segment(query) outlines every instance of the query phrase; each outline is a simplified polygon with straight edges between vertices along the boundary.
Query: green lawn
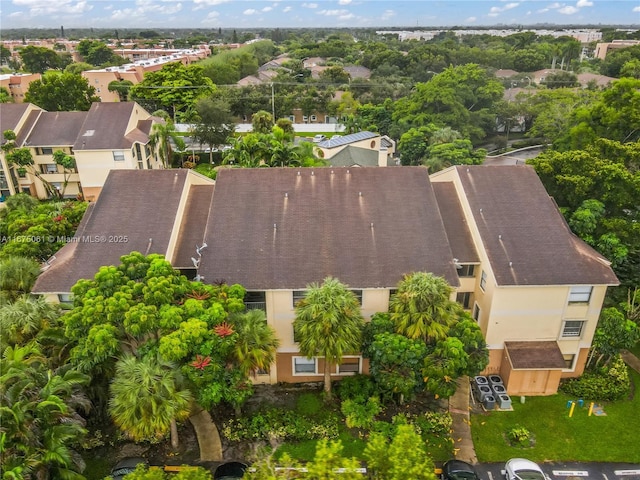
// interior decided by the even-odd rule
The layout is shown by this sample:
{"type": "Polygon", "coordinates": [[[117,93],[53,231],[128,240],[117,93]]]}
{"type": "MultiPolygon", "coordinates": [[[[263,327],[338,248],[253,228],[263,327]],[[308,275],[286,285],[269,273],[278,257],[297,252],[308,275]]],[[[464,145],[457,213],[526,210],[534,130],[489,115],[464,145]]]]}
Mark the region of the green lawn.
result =
{"type": "Polygon", "coordinates": [[[640,358],[640,342],[638,342],[635,346],[634,348],[630,349],[630,352],[634,354],[636,357],[640,358]]]}
{"type": "Polygon", "coordinates": [[[576,407],[572,418],[568,417],[569,411],[566,406],[568,400],[577,400],[562,394],[545,397],[526,397],[526,404],[521,404],[518,397],[514,398],[514,411],[499,412],[495,411],[488,414],[476,414],[471,417],[474,444],[479,461],[484,462],[501,462],[513,457],[525,457],[534,461],[593,461],[616,462],[640,462],[640,414],[640,375],[631,370],[631,377],[636,393],[633,400],[626,400],[603,404],[606,416],[588,416],[588,403],[582,408],[576,407]],[[525,427],[535,435],[535,445],[527,448],[510,447],[505,439],[505,433],[516,425],[525,427]]]}

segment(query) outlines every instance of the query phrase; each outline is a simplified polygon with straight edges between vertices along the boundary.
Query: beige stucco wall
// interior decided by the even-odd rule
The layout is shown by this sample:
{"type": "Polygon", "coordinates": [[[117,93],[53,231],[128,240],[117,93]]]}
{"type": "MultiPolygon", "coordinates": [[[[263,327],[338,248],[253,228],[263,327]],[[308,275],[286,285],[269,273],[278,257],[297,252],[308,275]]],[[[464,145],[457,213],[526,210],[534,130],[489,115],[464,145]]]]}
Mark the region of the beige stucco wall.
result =
{"type": "MultiPolygon", "coordinates": [[[[348,146],[353,146],[373,150],[379,150],[381,147],[381,137],[377,136],[364,140],[358,141],[332,148],[321,148],[319,147],[316,149],[322,152],[322,158],[327,159],[331,158],[338,153],[348,146]]],[[[386,163],[386,149],[385,151],[385,165],[386,163]]]]}

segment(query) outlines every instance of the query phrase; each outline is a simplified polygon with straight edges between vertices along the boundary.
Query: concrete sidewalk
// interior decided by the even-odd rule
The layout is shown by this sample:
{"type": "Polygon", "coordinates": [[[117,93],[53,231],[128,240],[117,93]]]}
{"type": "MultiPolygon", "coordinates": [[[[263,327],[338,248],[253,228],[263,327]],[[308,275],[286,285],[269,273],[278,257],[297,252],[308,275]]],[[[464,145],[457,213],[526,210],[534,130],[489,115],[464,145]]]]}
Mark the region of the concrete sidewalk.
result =
{"type": "Polygon", "coordinates": [[[458,379],[457,382],[458,387],[455,394],[449,400],[449,411],[453,419],[452,436],[454,443],[454,450],[455,458],[473,464],[477,464],[477,459],[470,428],[470,383],[469,378],[465,376],[458,379]]]}
{"type": "Polygon", "coordinates": [[[221,439],[218,430],[209,413],[205,409],[201,409],[193,414],[189,419],[193,426],[197,437],[200,451],[200,461],[221,461],[223,460],[221,439]]]}

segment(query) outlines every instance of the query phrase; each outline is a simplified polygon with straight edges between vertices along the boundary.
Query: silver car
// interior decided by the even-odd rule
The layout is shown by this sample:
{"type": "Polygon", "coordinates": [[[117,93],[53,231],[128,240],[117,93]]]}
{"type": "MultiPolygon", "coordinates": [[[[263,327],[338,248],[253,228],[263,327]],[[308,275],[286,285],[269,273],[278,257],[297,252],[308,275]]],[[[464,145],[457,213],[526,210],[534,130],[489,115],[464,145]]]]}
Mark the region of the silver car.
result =
{"type": "Polygon", "coordinates": [[[506,480],[548,480],[548,478],[537,464],[529,460],[520,458],[509,459],[505,465],[505,474],[506,480]]]}

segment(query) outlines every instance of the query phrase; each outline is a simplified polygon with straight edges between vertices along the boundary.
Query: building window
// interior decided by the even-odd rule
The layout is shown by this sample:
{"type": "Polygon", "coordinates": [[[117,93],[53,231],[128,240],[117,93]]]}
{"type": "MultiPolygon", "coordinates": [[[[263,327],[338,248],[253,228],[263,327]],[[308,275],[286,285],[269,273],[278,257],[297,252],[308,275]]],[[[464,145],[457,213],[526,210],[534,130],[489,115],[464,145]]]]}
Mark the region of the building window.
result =
{"type": "Polygon", "coordinates": [[[58,299],[60,303],[73,303],[73,295],[70,293],[66,293],[68,294],[58,294],[58,299]]]}
{"type": "Polygon", "coordinates": [[[480,285],[480,287],[484,292],[486,287],[487,276],[485,271],[482,271],[481,276],[480,285]]]}
{"type": "Polygon", "coordinates": [[[54,164],[41,164],[41,170],[43,174],[53,174],[58,172],[57,164],[53,163],[54,164]]]}
{"type": "Polygon", "coordinates": [[[317,365],[316,358],[309,359],[305,357],[293,357],[293,375],[317,374],[317,365]]]}
{"type": "Polygon", "coordinates": [[[337,368],[337,373],[341,375],[351,375],[361,373],[361,361],[360,357],[349,357],[347,358],[343,357],[342,362],[337,368]]]}
{"type": "Polygon", "coordinates": [[[456,302],[457,302],[463,306],[463,308],[467,310],[470,309],[472,294],[472,292],[459,292],[456,296],[456,302]]]}
{"type": "Polygon", "coordinates": [[[37,149],[38,154],[41,155],[52,155],[53,153],[53,149],[49,147],[41,147],[37,149]]]}
{"type": "Polygon", "coordinates": [[[574,369],[574,362],[576,355],[574,354],[564,354],[563,356],[565,363],[565,369],[570,370],[574,369]]]}
{"type": "Polygon", "coordinates": [[[244,304],[247,310],[261,310],[266,312],[266,295],[264,291],[246,291],[244,298],[244,304]]]}
{"type": "Polygon", "coordinates": [[[474,304],[473,313],[473,318],[478,324],[480,321],[480,308],[477,303],[474,304]]]}
{"type": "Polygon", "coordinates": [[[123,151],[113,151],[113,157],[114,161],[119,162],[123,161],[125,160],[125,156],[123,151]]]}
{"type": "Polygon", "coordinates": [[[316,122],[317,118],[316,115],[311,115],[310,118],[311,122],[316,122]]]}
{"type": "Polygon", "coordinates": [[[143,159],[140,157],[138,157],[137,163],[138,169],[142,169],[141,170],[145,168],[144,159],[143,159]]]}
{"type": "Polygon", "coordinates": [[[593,286],[574,286],[570,288],[569,299],[569,304],[584,303],[589,303],[592,292],[593,286]]]}
{"type": "Polygon", "coordinates": [[[293,307],[295,307],[297,303],[301,300],[305,298],[307,291],[305,290],[299,290],[297,291],[293,291],[293,307]]]}
{"type": "Polygon", "coordinates": [[[571,338],[577,338],[581,336],[583,328],[585,321],[581,320],[568,320],[564,322],[561,336],[564,338],[570,337],[571,338]]]}
{"type": "Polygon", "coordinates": [[[469,264],[465,264],[458,267],[457,268],[457,272],[459,277],[474,277],[475,271],[475,265],[469,264]]]}
{"type": "Polygon", "coordinates": [[[350,290],[355,296],[357,299],[360,306],[362,306],[362,290],[350,290]]]}

